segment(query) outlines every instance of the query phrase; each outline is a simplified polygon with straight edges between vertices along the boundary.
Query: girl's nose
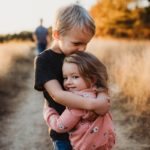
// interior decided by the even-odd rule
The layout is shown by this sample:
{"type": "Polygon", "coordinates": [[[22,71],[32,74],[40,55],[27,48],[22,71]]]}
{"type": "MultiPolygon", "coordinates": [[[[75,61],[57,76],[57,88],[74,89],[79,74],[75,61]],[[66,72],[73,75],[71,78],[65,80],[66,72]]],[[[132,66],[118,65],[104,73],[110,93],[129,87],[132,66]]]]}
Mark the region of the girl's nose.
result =
{"type": "Polygon", "coordinates": [[[71,84],[71,79],[69,77],[66,81],[66,84],[71,84]]]}

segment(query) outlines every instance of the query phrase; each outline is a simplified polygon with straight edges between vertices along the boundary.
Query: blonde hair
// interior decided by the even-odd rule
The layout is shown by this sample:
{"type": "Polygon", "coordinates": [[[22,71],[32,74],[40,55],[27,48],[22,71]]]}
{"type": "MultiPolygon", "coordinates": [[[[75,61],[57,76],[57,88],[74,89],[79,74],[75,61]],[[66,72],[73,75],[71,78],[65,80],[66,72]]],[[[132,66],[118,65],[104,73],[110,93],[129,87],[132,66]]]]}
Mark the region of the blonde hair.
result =
{"type": "Polygon", "coordinates": [[[99,92],[104,91],[108,91],[108,87],[107,83],[108,77],[107,71],[105,65],[96,57],[90,53],[78,51],[78,52],[75,53],[65,57],[64,62],[65,63],[73,63],[77,65],[79,70],[80,75],[84,78],[87,83],[93,83],[93,79],[95,81],[94,84],[95,82],[94,86],[96,86],[96,91],[99,92]]]}
{"type": "Polygon", "coordinates": [[[95,23],[91,16],[89,14],[86,9],[85,9],[81,6],[77,4],[72,4],[67,6],[66,6],[59,9],[57,13],[53,27],[53,30],[57,30],[61,35],[65,35],[67,32],[73,28],[79,29],[83,31],[84,32],[94,35],[95,33],[95,23]]]}

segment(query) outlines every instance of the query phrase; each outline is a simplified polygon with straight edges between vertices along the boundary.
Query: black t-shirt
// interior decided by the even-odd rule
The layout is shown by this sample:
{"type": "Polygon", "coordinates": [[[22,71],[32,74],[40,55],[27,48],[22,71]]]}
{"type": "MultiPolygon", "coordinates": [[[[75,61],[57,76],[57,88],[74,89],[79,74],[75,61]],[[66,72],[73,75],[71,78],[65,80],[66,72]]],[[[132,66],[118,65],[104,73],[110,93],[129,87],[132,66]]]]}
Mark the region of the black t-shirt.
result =
{"type": "MultiPolygon", "coordinates": [[[[36,57],[35,64],[35,83],[34,88],[39,91],[43,91],[44,96],[47,100],[50,107],[52,107],[60,114],[64,111],[65,107],[65,106],[62,105],[55,102],[52,98],[44,88],[44,84],[48,81],[55,79],[58,80],[61,85],[63,85],[63,81],[62,68],[63,61],[65,56],[64,54],[60,54],[53,51],[49,49],[41,53],[36,57]]],[[[51,129],[50,135],[53,140],[65,140],[69,138],[68,133],[57,133],[56,131],[52,130],[51,129]]]]}

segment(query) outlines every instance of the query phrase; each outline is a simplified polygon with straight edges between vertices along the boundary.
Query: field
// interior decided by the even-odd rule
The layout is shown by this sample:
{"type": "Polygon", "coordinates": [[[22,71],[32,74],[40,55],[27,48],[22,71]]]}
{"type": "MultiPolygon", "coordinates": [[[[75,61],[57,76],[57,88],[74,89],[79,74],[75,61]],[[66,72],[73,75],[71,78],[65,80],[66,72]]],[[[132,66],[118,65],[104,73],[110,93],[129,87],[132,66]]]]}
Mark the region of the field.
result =
{"type": "MultiPolygon", "coordinates": [[[[150,150],[150,141],[149,143],[150,135],[150,108],[150,80],[149,76],[150,72],[150,41],[131,41],[100,39],[92,40],[87,49],[94,54],[107,66],[107,70],[109,75],[109,82],[110,94],[112,99],[112,103],[111,112],[112,112],[117,133],[117,139],[116,150],[150,150]]],[[[25,104],[26,95],[31,95],[35,94],[32,85],[34,81],[33,59],[35,56],[35,51],[33,43],[27,42],[18,42],[9,42],[11,43],[1,44],[0,47],[0,122],[1,120],[0,131],[1,136],[0,139],[0,149],[12,149],[12,142],[13,144],[13,149],[19,150],[16,140],[10,138],[10,134],[11,132],[15,135],[14,131],[12,132],[9,122],[6,118],[12,117],[12,122],[16,118],[15,113],[20,118],[17,108],[21,107],[21,109],[25,104]],[[21,92],[25,92],[23,97],[18,96],[23,93],[21,92]],[[24,105],[22,105],[20,99],[23,99],[24,105]],[[14,141],[16,142],[14,147],[14,141]]],[[[36,134],[31,134],[30,131],[27,138],[21,141],[22,145],[28,142],[24,140],[28,140],[33,136],[32,140],[36,139],[36,142],[32,142],[28,145],[28,149],[32,148],[36,150],[40,149],[47,150],[42,147],[42,143],[40,138],[38,139],[34,138],[36,134]]],[[[34,111],[33,106],[34,108],[35,104],[29,108],[26,103],[26,109],[33,109],[32,113],[26,118],[30,120],[33,114],[39,118],[34,111]]],[[[38,124],[33,123],[33,128],[40,128],[45,123],[40,120],[41,122],[38,124]]],[[[48,146],[48,138],[44,138],[45,134],[40,134],[39,137],[47,141],[43,144],[48,146]]],[[[37,108],[38,114],[42,113],[41,106],[39,111],[37,108]]],[[[36,106],[41,105],[41,102],[38,104],[36,100],[36,106]]],[[[20,135],[18,129],[16,135],[20,135]]],[[[26,131],[32,127],[26,128],[26,131]]],[[[21,115],[24,112],[20,112],[21,115]]],[[[23,117],[22,119],[26,121],[23,117]]]]}
{"type": "Polygon", "coordinates": [[[128,137],[128,142],[126,143],[124,138],[121,135],[118,140],[119,143],[127,146],[126,149],[136,150],[138,149],[143,150],[150,149],[150,144],[149,140],[150,136],[150,132],[148,132],[150,129],[150,87],[150,83],[149,85],[150,80],[149,76],[150,72],[150,41],[136,41],[114,40],[108,40],[98,39],[92,41],[87,50],[93,53],[104,62],[107,68],[109,75],[109,80],[110,94],[112,98],[112,111],[113,115],[117,127],[119,122],[119,127],[121,127],[121,133],[122,131],[127,139],[128,137]],[[135,148],[135,141],[137,142],[139,147],[135,148]]]}
{"type": "Polygon", "coordinates": [[[19,42],[11,42],[4,44],[0,44],[0,100],[1,98],[0,105],[0,117],[3,117],[3,113],[5,114],[9,113],[9,106],[11,109],[11,100],[8,99],[12,99],[14,97],[20,92],[21,88],[25,88],[25,84],[24,79],[25,81],[28,77],[29,79],[29,72],[31,68],[31,63],[33,58],[33,54],[31,53],[31,49],[33,46],[33,44],[26,42],[27,43],[19,42]],[[9,102],[10,104],[10,105],[7,104],[9,100],[9,102]]]}
{"type": "Polygon", "coordinates": [[[117,96],[117,99],[126,99],[128,106],[126,107],[131,107],[132,113],[137,116],[141,115],[147,108],[149,103],[150,93],[150,86],[149,84],[150,80],[149,76],[150,72],[150,60],[149,62],[150,54],[150,42],[146,41],[129,41],[101,40],[103,39],[99,40],[98,39],[91,42],[93,44],[90,44],[88,50],[93,53],[104,62],[107,67],[109,75],[109,83],[112,96],[117,96]]]}

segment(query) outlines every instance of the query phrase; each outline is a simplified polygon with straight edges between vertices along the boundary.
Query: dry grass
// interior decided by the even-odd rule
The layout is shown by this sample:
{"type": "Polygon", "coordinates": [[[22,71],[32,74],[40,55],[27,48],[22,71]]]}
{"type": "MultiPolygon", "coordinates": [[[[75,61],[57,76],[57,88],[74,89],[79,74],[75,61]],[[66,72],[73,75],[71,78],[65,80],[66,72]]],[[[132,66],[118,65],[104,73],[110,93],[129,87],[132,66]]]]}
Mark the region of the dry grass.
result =
{"type": "Polygon", "coordinates": [[[1,77],[6,77],[13,64],[17,59],[30,58],[31,52],[30,46],[31,48],[33,45],[32,43],[28,42],[8,42],[10,43],[0,44],[0,77],[3,78],[1,77]]]}
{"type": "MultiPolygon", "coordinates": [[[[150,112],[149,108],[150,92],[150,80],[149,76],[150,72],[150,42],[142,41],[121,41],[109,40],[95,39],[89,44],[88,51],[93,53],[105,63],[108,69],[109,77],[110,92],[113,100],[113,110],[120,110],[124,113],[120,113],[120,111],[115,112],[115,119],[123,128],[122,130],[126,131],[125,136],[135,139],[139,142],[149,143],[150,133],[146,131],[150,131],[150,112]]],[[[33,69],[33,52],[31,49],[33,45],[32,43],[9,43],[0,45],[0,95],[1,99],[0,108],[0,117],[11,113],[9,107],[18,105],[18,102],[12,102],[11,98],[17,94],[22,87],[26,80],[29,76],[29,72],[33,69]]]]}
{"type": "Polygon", "coordinates": [[[138,41],[116,41],[110,40],[112,41],[106,40],[98,40],[94,39],[91,43],[88,48],[88,50],[95,54],[98,57],[107,65],[110,78],[110,86],[111,92],[113,97],[117,97],[117,99],[124,98],[127,100],[128,107],[132,110],[134,114],[139,115],[147,108],[149,99],[150,97],[150,76],[149,78],[150,70],[150,42],[138,41]]]}
{"type": "MultiPolygon", "coordinates": [[[[150,148],[149,142],[150,134],[149,129],[150,131],[150,76],[149,78],[150,72],[150,41],[134,41],[112,40],[94,39],[89,45],[88,50],[94,54],[104,62],[107,67],[109,75],[109,82],[110,92],[112,99],[112,111],[115,124],[117,124],[117,131],[121,128],[121,132],[125,132],[122,138],[122,134],[117,144],[118,147],[122,148],[125,140],[124,137],[128,138],[128,145],[132,150],[135,146],[131,144],[131,139],[136,141],[141,148],[140,150],[145,150],[150,148]],[[120,126],[118,130],[118,124],[120,126]],[[120,141],[123,140],[123,142],[120,141]]],[[[118,133],[120,136],[120,131],[118,131],[117,135],[118,133]]]]}
{"type": "Polygon", "coordinates": [[[11,113],[12,107],[16,107],[18,104],[19,103],[14,101],[16,100],[12,100],[18,93],[19,95],[20,90],[26,86],[26,79],[29,78],[31,67],[33,67],[33,55],[34,57],[33,49],[33,45],[32,43],[24,42],[8,42],[10,43],[0,44],[0,100],[1,98],[0,105],[0,118],[4,117],[8,114],[11,113]]]}

